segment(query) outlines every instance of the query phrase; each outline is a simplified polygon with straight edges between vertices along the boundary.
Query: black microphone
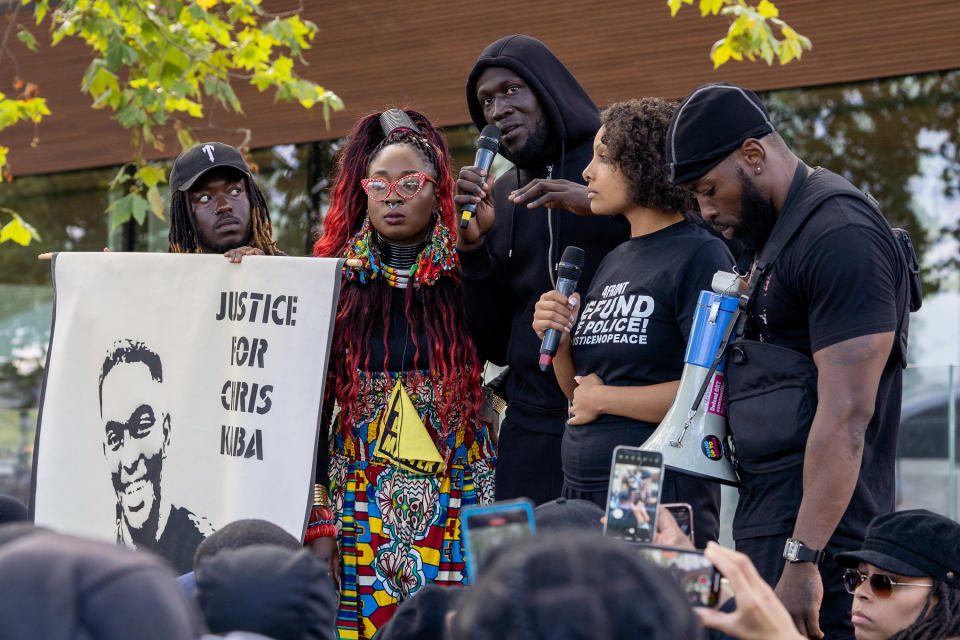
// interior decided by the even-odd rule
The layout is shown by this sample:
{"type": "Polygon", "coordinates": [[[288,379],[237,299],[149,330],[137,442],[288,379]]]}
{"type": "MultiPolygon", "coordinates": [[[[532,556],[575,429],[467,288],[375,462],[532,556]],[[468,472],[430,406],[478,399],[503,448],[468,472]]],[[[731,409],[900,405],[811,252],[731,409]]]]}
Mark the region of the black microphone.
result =
{"type": "MultiPolygon", "coordinates": [[[[477,141],[477,151],[474,164],[482,170],[488,172],[498,151],[501,134],[501,130],[495,125],[490,124],[484,127],[477,141]]],[[[466,228],[469,221],[476,212],[477,207],[477,203],[468,203],[461,208],[461,215],[460,228],[466,228]]]]}
{"type": "MultiPolygon", "coordinates": [[[[584,252],[581,248],[574,246],[567,246],[562,255],[561,261],[558,267],[558,278],[556,284],[556,290],[568,297],[575,291],[578,281],[581,275],[584,262],[584,252]]],[[[542,372],[552,365],[553,358],[556,354],[561,335],[561,331],[554,329],[547,329],[540,350],[539,366],[542,372]]]]}

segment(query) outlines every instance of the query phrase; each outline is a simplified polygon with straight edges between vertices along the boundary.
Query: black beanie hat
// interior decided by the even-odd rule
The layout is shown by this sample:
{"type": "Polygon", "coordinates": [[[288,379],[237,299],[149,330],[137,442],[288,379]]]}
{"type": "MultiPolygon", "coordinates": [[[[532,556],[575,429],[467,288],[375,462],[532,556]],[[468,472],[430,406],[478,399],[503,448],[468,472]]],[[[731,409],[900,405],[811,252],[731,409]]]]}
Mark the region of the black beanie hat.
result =
{"type": "Polygon", "coordinates": [[[836,563],[842,567],[854,568],[864,562],[899,575],[919,577],[931,577],[941,581],[955,589],[960,589],[960,524],[948,518],[923,509],[916,509],[885,514],[875,518],[868,527],[862,548],[858,551],[840,553],[835,556],[836,563]]]}
{"type": "Polygon", "coordinates": [[[667,135],[666,160],[670,169],[671,179],[674,185],[685,183],[699,178],[723,160],[749,138],[759,138],[776,130],[765,107],[755,93],[737,85],[725,83],[713,83],[699,86],[685,98],[672,116],[667,135]]]}

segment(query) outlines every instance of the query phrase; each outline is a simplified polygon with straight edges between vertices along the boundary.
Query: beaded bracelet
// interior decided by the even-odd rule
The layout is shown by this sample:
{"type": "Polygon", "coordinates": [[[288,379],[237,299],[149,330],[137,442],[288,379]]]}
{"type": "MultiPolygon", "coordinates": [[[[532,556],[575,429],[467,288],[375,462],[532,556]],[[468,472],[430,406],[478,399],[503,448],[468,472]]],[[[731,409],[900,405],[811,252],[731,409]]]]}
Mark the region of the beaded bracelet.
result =
{"type": "Polygon", "coordinates": [[[333,511],[330,508],[312,508],[305,537],[305,542],[309,542],[316,539],[327,537],[336,538],[337,533],[333,511]]]}

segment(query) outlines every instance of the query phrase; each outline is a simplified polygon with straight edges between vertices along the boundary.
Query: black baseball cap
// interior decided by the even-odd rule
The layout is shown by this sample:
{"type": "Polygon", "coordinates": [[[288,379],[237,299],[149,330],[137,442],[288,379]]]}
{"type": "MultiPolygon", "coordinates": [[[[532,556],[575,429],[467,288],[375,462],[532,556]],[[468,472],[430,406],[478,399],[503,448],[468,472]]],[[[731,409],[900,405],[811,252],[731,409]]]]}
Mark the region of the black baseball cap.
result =
{"type": "Polygon", "coordinates": [[[700,86],[684,99],[673,114],[667,133],[666,160],[670,169],[671,182],[676,185],[692,181],[702,176],[742,145],[748,138],[760,138],[776,130],[765,107],[756,94],[738,85],[726,83],[713,83],[700,86]]]}
{"type": "Polygon", "coordinates": [[[176,191],[187,191],[205,173],[212,169],[220,167],[229,167],[237,169],[252,180],[252,174],[241,153],[235,147],[219,142],[206,142],[197,145],[181,154],[174,162],[169,178],[171,190],[176,191]]]}
{"type": "Polygon", "coordinates": [[[864,562],[895,574],[914,577],[931,577],[944,582],[951,587],[960,589],[960,524],[948,518],[924,509],[916,509],[896,512],[876,517],[869,525],[862,548],[858,551],[838,553],[835,557],[836,563],[842,567],[854,568],[864,562]]]}

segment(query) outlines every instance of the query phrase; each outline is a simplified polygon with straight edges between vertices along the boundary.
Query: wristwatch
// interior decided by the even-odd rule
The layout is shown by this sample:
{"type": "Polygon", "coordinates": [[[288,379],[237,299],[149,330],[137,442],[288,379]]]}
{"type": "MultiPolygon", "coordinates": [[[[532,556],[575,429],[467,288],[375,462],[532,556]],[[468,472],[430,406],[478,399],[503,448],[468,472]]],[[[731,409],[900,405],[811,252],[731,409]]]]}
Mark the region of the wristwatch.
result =
{"type": "Polygon", "coordinates": [[[824,551],[811,548],[805,545],[800,540],[793,538],[786,540],[782,555],[784,559],[791,563],[804,562],[810,562],[819,566],[825,555],[824,551]]]}

